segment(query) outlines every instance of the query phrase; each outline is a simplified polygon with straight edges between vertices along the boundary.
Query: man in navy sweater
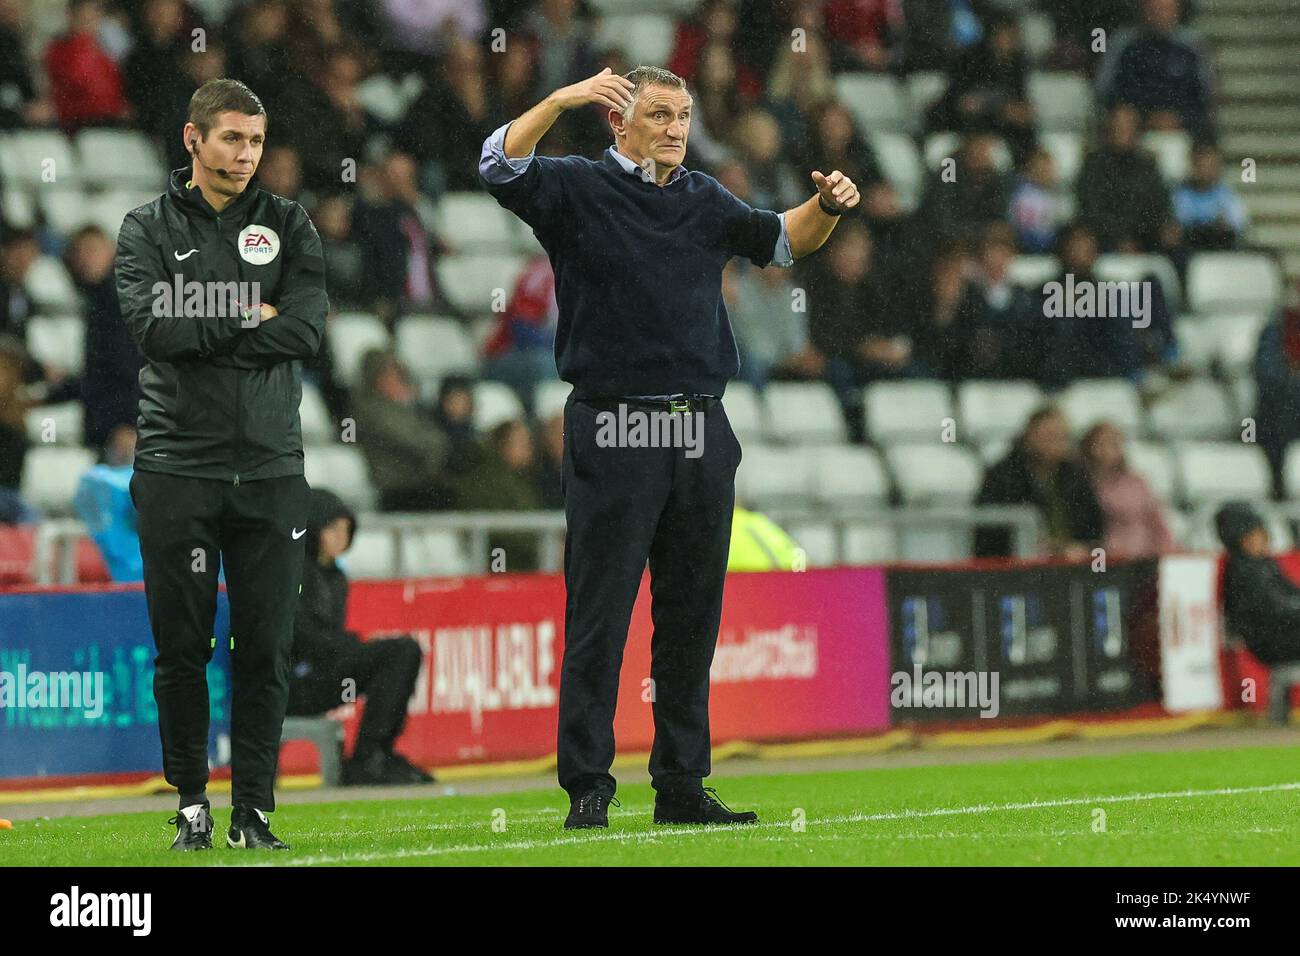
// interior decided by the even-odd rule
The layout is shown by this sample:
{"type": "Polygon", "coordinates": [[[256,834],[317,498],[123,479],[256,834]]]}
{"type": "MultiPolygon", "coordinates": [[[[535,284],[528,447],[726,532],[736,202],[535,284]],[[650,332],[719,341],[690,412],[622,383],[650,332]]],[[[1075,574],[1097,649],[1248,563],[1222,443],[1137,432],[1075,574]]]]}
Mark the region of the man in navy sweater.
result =
{"type": "Polygon", "coordinates": [[[811,173],[818,194],[783,214],[751,207],[706,174],[683,167],[693,103],[683,80],[665,69],[641,66],[621,77],[606,71],[553,93],[485,140],[479,179],[500,204],[531,226],[553,264],[559,309],[555,353],[560,377],[574,386],[566,407],[562,479],[567,525],[565,552],[566,617],[559,706],[558,777],[571,802],[565,828],[606,827],[615,792],[613,720],[628,624],[647,559],[651,576],[653,633],[651,674],[642,696],[653,704],[655,739],[649,763],[657,823],[753,823],[757,814],[731,812],[702,781],[710,773],[709,674],[719,627],[740,447],[719,398],[739,369],[738,352],[721,293],[721,272],[731,256],[744,256],[757,266],[788,265],[822,246],[842,212],[859,204],[859,190],[843,173],[811,173]],[[563,112],[593,104],[606,107],[616,141],[600,158],[536,156],[535,145],[563,112]]]}

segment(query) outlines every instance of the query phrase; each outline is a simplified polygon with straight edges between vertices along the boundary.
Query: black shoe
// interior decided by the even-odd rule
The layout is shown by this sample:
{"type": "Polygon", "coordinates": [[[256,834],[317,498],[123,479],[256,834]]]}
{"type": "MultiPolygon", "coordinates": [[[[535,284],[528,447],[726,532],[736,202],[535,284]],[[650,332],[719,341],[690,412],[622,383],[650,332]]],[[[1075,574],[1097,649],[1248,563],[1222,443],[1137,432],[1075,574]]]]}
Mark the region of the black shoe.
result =
{"type": "Polygon", "coordinates": [[[610,804],[621,807],[621,803],[614,797],[601,790],[589,790],[575,800],[571,799],[571,807],[564,824],[564,829],[608,828],[608,808],[610,804]]]}
{"type": "Polygon", "coordinates": [[[342,783],[346,786],[364,786],[387,785],[406,781],[396,779],[384,753],[380,751],[376,751],[360,759],[354,757],[345,761],[342,770],[342,783]]]}
{"type": "Polygon", "coordinates": [[[657,793],[654,812],[654,823],[659,824],[752,824],[758,821],[757,814],[752,811],[736,812],[729,809],[717,796],[715,788],[702,788],[701,790],[682,794],[657,793]]]}
{"type": "Polygon", "coordinates": [[[233,810],[230,827],[227,836],[227,845],[232,848],[288,850],[289,846],[280,840],[271,832],[267,818],[261,810],[236,806],[233,810]]]}
{"type": "Polygon", "coordinates": [[[180,851],[208,850],[212,849],[211,835],[213,827],[213,821],[208,803],[194,805],[178,812],[169,822],[177,827],[177,834],[171,846],[171,850],[180,851]]]}
{"type": "Polygon", "coordinates": [[[398,778],[396,782],[414,784],[432,783],[436,780],[433,775],[417,767],[400,755],[390,751],[385,754],[386,764],[392,776],[398,778]]]}

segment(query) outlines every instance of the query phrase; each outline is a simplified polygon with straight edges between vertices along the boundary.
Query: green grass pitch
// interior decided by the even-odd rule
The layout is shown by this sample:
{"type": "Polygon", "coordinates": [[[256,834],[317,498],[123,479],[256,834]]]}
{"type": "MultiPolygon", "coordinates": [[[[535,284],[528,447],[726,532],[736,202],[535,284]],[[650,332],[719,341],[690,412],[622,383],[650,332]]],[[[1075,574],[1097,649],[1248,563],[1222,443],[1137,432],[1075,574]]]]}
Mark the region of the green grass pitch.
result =
{"type": "Polygon", "coordinates": [[[423,800],[383,800],[381,791],[359,791],[357,800],[331,804],[285,805],[272,817],[274,829],[293,849],[280,853],[229,850],[224,845],[229,807],[215,806],[214,851],[177,855],[166,850],[174,831],[159,812],[15,822],[14,830],[0,831],[0,863],[7,865],[875,865],[1300,865],[1300,751],[1288,748],[1247,748],[874,770],[755,775],[714,780],[732,808],[758,809],[760,825],[736,828],[666,827],[651,823],[652,793],[648,786],[622,786],[608,831],[562,831],[565,802],[557,789],[485,796],[444,796],[423,800]]]}

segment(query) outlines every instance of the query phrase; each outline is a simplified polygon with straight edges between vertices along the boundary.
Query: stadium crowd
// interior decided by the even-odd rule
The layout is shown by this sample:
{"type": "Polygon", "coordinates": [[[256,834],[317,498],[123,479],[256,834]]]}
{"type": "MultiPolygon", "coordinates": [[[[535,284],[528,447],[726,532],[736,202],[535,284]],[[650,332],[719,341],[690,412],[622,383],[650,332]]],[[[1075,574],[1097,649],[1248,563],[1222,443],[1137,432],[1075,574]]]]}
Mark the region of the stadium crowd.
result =
{"type": "MultiPolygon", "coordinates": [[[[1004,6],[989,0],[708,0],[637,5],[677,16],[667,67],[687,80],[696,102],[685,166],[708,173],[755,207],[785,210],[810,196],[812,170],[843,170],[863,191],[861,214],[845,217],[825,249],[785,271],[732,260],[723,291],[740,350],[740,379],[761,393],[772,382],[827,382],[840,402],[850,441],[869,443],[862,388],[883,381],[1031,380],[1049,397],[1081,379],[1124,379],[1142,391],[1187,376],[1175,331],[1177,292],[1194,253],[1242,248],[1248,217],[1219,156],[1210,65],[1180,0],[1048,0],[1004,6]],[[1139,329],[1127,317],[1044,317],[1048,284],[1095,279],[1102,255],[1161,255],[1169,270],[1144,276],[1153,290],[1149,323],[1139,329]],[[846,79],[891,76],[911,90],[916,122],[905,135],[926,157],[910,185],[872,130],[846,79]],[[1086,80],[1095,115],[1076,156],[1045,135],[1030,78],[1048,65],[1086,80]],[[1168,133],[1190,150],[1176,179],[1145,143],[1168,133]],[[1017,261],[1053,254],[1058,260],[1033,284],[1013,275],[1017,261]],[[1051,24],[1050,43],[1027,49],[1026,13],[1051,24]]],[[[238,77],[260,96],[269,112],[268,145],[257,177],[263,187],[303,203],[323,238],[333,313],[374,315],[395,341],[406,317],[436,315],[458,321],[479,351],[459,374],[422,378],[392,343],[367,349],[345,370],[335,341],[304,372],[336,423],[352,419],[381,511],[559,509],[562,418],[533,404],[538,388],[554,380],[555,297],[549,261],[537,251],[498,281],[507,293],[493,313],[468,311],[439,266],[460,251],[465,223],[439,214],[446,199],[481,190],[476,166],[484,137],[551,91],[610,67],[621,74],[637,64],[598,20],[605,3],[579,0],[256,0],[70,0],[62,30],[35,53],[21,3],[0,0],[0,130],[116,128],[145,133],[171,169],[187,163],[180,135],[190,94],[209,77],[238,77]],[[484,430],[476,426],[475,383],[501,381],[517,392],[521,413],[484,430]],[[382,102],[370,93],[378,76],[403,94],[382,102]]],[[[34,408],[76,400],[84,406],[84,444],[110,458],[134,422],[139,357],[118,313],[112,273],[113,236],[96,224],[63,234],[38,213],[30,224],[4,222],[0,251],[0,519],[14,524],[37,516],[20,494],[34,408]],[[41,257],[60,260],[77,290],[85,323],[84,365],[78,374],[32,357],[26,329],[40,311],[27,280],[41,257]]],[[[987,473],[976,501],[1037,503],[1058,554],[1102,541],[1126,553],[1152,553],[1176,546],[1152,489],[1124,465],[1123,432],[1103,424],[1076,446],[1059,412],[1043,407],[987,473]]],[[[1259,428],[1278,482],[1300,395],[1296,313],[1271,316],[1258,348],[1259,428]]],[[[564,115],[538,151],[595,156],[612,141],[601,109],[564,115]]],[[[1008,543],[983,534],[976,553],[1006,553],[1008,543]]],[[[516,568],[535,562],[527,535],[516,544],[516,568]]]]}

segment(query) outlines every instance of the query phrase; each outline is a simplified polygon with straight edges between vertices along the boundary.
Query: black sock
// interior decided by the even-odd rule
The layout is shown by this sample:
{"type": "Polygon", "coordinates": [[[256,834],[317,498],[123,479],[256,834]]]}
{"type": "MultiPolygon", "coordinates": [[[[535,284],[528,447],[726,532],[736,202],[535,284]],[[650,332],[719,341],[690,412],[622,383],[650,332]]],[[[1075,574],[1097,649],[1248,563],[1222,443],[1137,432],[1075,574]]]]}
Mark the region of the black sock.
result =
{"type": "Polygon", "coordinates": [[[179,803],[179,809],[183,810],[189,806],[200,805],[210,808],[210,804],[205,790],[204,790],[195,795],[180,794],[179,803]]]}

